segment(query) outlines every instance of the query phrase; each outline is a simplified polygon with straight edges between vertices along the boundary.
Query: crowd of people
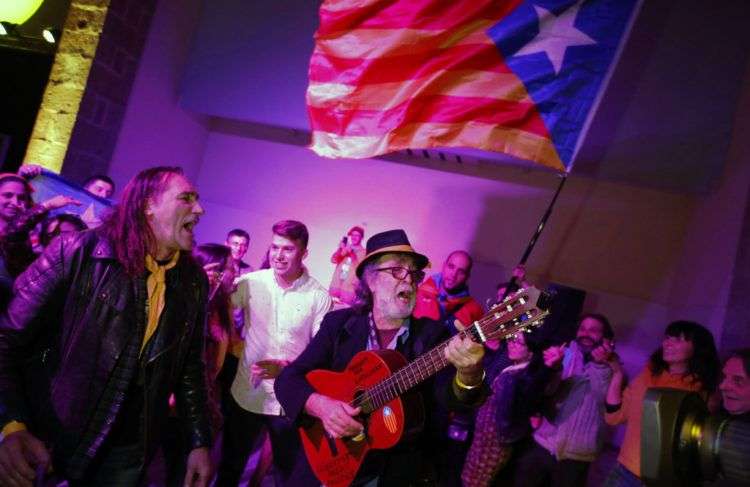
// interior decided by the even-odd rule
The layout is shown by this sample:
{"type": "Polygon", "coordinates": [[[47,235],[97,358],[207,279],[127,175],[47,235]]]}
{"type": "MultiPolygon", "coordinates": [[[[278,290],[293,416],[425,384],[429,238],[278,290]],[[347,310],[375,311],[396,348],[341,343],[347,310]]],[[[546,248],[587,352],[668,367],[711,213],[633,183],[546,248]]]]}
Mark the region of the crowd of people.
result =
{"type": "MultiPolygon", "coordinates": [[[[277,486],[321,485],[301,443],[297,428],[312,421],[321,425],[327,437],[363,442],[370,432],[362,404],[316,389],[307,376],[313,370],[344,371],[359,352],[397,350],[409,362],[439,346],[446,366],[413,388],[425,417],[395,447],[368,452],[351,483],[360,486],[585,486],[591,465],[602,452],[608,425],[626,425],[619,457],[604,483],[609,486],[641,485],[640,442],[644,395],[650,388],[665,387],[698,393],[711,410],[750,421],[750,349],[733,351],[722,365],[711,333],[699,323],[678,320],[666,326],[662,343],[655,349],[641,373],[628,382],[615,347],[616,330],[602,313],[579,316],[574,340],[566,342],[543,327],[480,345],[466,332],[488,311],[469,291],[473,257],[462,249],[450,253],[437,272],[426,274],[429,258],[413,248],[404,230],[381,231],[366,240],[363,226],[351,227],[330,259],[336,267],[328,290],[304,266],[310,237],[308,228],[297,220],[281,220],[272,226],[263,263],[256,270],[244,261],[251,235],[239,228],[229,231],[224,242],[195,245],[194,229],[204,213],[196,189],[178,167],[155,167],[140,172],[125,187],[117,203],[96,229],[65,213],[50,217],[50,212],[79,202],[63,195],[35,204],[31,181],[39,169],[25,166],[18,174],[0,174],[0,485],[29,486],[65,481],[71,486],[144,484],[150,464],[161,450],[166,485],[258,485],[269,474],[277,486]]],[[[97,197],[110,198],[116,186],[107,176],[93,176],[84,187],[97,197]]],[[[523,267],[518,267],[511,283],[499,283],[496,302],[526,282],[523,267]]]]}

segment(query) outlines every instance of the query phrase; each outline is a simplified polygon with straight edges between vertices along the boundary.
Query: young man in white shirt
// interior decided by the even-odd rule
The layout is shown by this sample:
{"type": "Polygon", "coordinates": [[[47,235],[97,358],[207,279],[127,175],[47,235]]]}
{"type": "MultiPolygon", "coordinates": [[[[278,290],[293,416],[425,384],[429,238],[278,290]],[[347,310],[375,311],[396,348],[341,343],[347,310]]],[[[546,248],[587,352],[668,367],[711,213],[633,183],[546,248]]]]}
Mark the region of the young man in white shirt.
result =
{"type": "Polygon", "coordinates": [[[237,289],[232,297],[233,305],[242,309],[246,326],[244,352],[231,391],[232,397],[225,420],[223,449],[216,486],[237,486],[254,444],[264,428],[268,428],[271,440],[276,479],[276,485],[292,485],[296,483],[289,476],[297,456],[303,455],[296,428],[284,415],[273,389],[275,379],[286,365],[298,356],[317,332],[324,315],[331,309],[331,298],[319,282],[310,276],[301,261],[307,256],[308,232],[304,224],[291,220],[277,222],[272,228],[272,240],[269,251],[271,268],[243,275],[237,280],[237,289]]]}

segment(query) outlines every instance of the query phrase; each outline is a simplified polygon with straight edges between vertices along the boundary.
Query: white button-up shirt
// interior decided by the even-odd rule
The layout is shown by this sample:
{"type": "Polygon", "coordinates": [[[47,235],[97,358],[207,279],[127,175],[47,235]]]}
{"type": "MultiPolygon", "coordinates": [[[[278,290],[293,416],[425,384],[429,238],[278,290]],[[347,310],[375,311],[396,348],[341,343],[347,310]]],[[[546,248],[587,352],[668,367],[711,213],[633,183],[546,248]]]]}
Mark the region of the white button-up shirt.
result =
{"type": "Polygon", "coordinates": [[[255,362],[266,359],[294,360],[305,348],[318,331],[324,315],[330,310],[332,301],[326,289],[305,271],[289,288],[282,288],[276,280],[273,269],[265,269],[243,275],[237,279],[237,288],[232,297],[232,305],[243,310],[245,328],[244,339],[245,345],[242,359],[231,389],[232,395],[239,405],[248,411],[260,414],[281,415],[282,411],[273,389],[274,379],[253,381],[250,369],[255,362]]]}

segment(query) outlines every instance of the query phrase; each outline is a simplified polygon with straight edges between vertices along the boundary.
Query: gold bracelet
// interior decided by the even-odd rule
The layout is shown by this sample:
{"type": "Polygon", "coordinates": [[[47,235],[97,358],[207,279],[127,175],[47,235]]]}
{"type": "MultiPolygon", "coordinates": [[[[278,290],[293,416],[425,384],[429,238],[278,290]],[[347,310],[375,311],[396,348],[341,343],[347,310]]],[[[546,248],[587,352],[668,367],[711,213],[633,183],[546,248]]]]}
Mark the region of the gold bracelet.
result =
{"type": "Polygon", "coordinates": [[[458,373],[454,376],[454,380],[456,384],[459,388],[467,390],[471,390],[480,387],[484,380],[486,375],[485,371],[483,369],[482,373],[482,377],[479,383],[475,385],[467,385],[461,382],[458,377],[458,373]]]}
{"type": "Polygon", "coordinates": [[[2,427],[2,431],[0,433],[0,437],[3,439],[9,435],[13,433],[27,429],[26,424],[13,420],[12,420],[6,424],[2,427]]]}

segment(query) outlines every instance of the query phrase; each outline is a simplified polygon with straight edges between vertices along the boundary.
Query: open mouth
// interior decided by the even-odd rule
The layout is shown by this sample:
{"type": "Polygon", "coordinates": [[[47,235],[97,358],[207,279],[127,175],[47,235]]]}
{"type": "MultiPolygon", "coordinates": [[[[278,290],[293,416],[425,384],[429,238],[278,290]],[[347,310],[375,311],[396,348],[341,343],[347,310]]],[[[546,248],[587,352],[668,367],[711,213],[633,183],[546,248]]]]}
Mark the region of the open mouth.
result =
{"type": "Polygon", "coordinates": [[[397,299],[405,303],[409,303],[410,302],[413,295],[414,294],[410,291],[401,291],[396,294],[397,299]]]}
{"type": "Polygon", "coordinates": [[[186,223],[183,225],[183,229],[187,231],[188,233],[193,234],[194,229],[198,222],[196,219],[195,221],[191,221],[186,223]]]}

